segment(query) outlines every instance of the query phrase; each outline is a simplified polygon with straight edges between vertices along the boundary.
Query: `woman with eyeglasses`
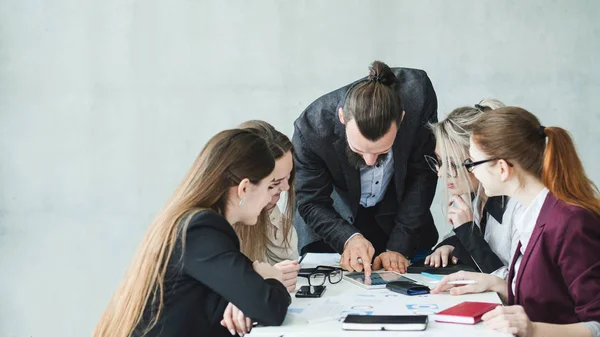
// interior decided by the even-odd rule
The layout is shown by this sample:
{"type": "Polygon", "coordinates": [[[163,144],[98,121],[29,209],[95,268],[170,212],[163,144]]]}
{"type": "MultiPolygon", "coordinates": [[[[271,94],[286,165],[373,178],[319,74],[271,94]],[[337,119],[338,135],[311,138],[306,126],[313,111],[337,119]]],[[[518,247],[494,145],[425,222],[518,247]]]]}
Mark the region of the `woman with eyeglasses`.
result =
{"type": "Polygon", "coordinates": [[[437,293],[449,289],[452,295],[490,291],[496,291],[508,306],[499,307],[483,316],[485,326],[491,329],[514,334],[520,337],[587,336],[600,336],[600,257],[600,194],[594,183],[588,178],[568,131],[558,127],[544,127],[534,115],[523,109],[515,107],[506,107],[484,115],[473,124],[469,150],[474,174],[490,196],[506,195],[518,200],[525,208],[515,223],[518,234],[518,245],[511,263],[508,280],[481,273],[460,272],[445,277],[431,293],[437,293]],[[475,284],[453,288],[446,282],[466,279],[475,280],[475,284]]]}
{"type": "Polygon", "coordinates": [[[432,254],[425,259],[425,264],[434,267],[446,267],[449,262],[466,264],[476,270],[497,275],[503,278],[507,276],[511,253],[516,246],[516,240],[513,240],[514,230],[512,225],[514,215],[520,208],[516,201],[502,196],[488,198],[482,191],[479,182],[471,172],[475,164],[470,161],[468,151],[472,125],[478,118],[496,108],[505,106],[501,101],[487,99],[472,107],[463,107],[453,110],[444,120],[432,125],[436,141],[435,151],[437,158],[426,157],[427,162],[444,182],[445,189],[444,198],[445,212],[453,230],[450,235],[437,246],[432,254]]]}

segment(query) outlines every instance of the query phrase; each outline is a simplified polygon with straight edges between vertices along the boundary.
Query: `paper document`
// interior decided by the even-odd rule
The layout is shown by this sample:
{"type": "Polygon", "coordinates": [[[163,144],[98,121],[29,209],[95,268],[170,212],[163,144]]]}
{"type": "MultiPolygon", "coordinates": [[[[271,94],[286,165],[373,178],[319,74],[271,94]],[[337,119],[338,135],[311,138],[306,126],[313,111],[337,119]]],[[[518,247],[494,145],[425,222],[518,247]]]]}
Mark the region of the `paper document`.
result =
{"type": "Polygon", "coordinates": [[[341,255],[337,253],[307,253],[302,257],[300,257],[300,262],[303,268],[312,268],[316,267],[320,265],[325,266],[330,266],[339,267],[340,263],[341,255]]]}

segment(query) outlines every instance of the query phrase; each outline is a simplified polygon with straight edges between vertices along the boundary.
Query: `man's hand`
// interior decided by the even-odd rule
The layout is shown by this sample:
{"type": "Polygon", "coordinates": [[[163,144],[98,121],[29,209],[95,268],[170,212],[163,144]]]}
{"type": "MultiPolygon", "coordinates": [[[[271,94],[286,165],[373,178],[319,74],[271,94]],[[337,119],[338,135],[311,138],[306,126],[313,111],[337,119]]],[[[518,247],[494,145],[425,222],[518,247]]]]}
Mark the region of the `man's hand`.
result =
{"type": "Polygon", "coordinates": [[[375,258],[373,265],[373,269],[376,270],[383,268],[388,271],[394,271],[400,273],[406,273],[409,263],[408,259],[405,258],[402,254],[392,251],[388,251],[381,254],[375,258]]]}
{"type": "Polygon", "coordinates": [[[371,273],[371,263],[375,252],[372,244],[361,235],[356,235],[347,242],[340,260],[341,267],[349,271],[357,271],[359,272],[364,270],[365,277],[370,277],[371,273]]]}

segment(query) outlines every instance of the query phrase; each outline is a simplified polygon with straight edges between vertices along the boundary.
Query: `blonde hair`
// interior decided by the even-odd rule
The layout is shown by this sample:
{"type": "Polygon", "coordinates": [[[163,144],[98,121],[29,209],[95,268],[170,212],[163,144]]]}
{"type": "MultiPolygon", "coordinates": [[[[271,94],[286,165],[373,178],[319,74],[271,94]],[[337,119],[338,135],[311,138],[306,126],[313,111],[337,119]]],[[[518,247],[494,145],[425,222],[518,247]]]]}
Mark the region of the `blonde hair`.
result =
{"type": "Polygon", "coordinates": [[[477,108],[484,112],[490,111],[491,110],[495,110],[506,106],[504,103],[496,99],[489,98],[481,100],[477,105],[476,103],[475,108],[477,108]]]}
{"type": "Polygon", "coordinates": [[[160,212],[143,239],[123,279],[100,319],[93,333],[93,337],[130,337],[138,328],[144,336],[156,325],[164,306],[164,283],[168,265],[172,263],[171,259],[174,248],[180,238],[183,251],[185,243],[185,233],[192,215],[203,209],[209,209],[224,216],[229,198],[229,188],[237,185],[244,179],[249,179],[253,184],[257,184],[272,172],[274,167],[274,160],[264,139],[249,131],[236,129],[223,131],[214,136],[203,149],[173,195],[160,212]],[[152,315],[150,322],[142,321],[146,314],[152,315]]]}
{"type": "MultiPolygon", "coordinates": [[[[481,192],[479,186],[472,186],[471,181],[469,178],[470,174],[462,164],[465,159],[469,158],[469,150],[472,127],[475,123],[484,113],[505,106],[501,101],[494,99],[484,99],[473,107],[466,106],[455,109],[447,115],[447,117],[441,121],[430,125],[436,140],[436,144],[439,149],[440,155],[440,168],[445,187],[448,179],[447,170],[453,163],[456,168],[457,177],[469,191],[474,191],[477,195],[481,192]]],[[[449,197],[447,190],[443,195],[443,212],[447,215],[449,197]]]]}
{"type": "MultiPolygon", "coordinates": [[[[234,228],[240,239],[241,243],[241,251],[250,259],[254,261],[268,262],[267,256],[273,260],[275,256],[269,249],[268,243],[269,239],[269,230],[271,230],[270,214],[271,210],[264,208],[259,217],[256,225],[251,228],[242,224],[234,224],[234,228]]],[[[265,139],[275,160],[282,158],[285,154],[289,152],[293,153],[293,145],[288,137],[275,129],[272,125],[264,121],[258,120],[251,120],[241,124],[239,127],[253,132],[265,139]]],[[[287,199],[285,208],[283,213],[281,231],[284,239],[283,244],[285,248],[291,248],[291,244],[289,241],[289,235],[293,226],[293,217],[295,197],[294,181],[295,179],[295,171],[293,168],[289,180],[289,189],[286,194],[287,199]]]]}

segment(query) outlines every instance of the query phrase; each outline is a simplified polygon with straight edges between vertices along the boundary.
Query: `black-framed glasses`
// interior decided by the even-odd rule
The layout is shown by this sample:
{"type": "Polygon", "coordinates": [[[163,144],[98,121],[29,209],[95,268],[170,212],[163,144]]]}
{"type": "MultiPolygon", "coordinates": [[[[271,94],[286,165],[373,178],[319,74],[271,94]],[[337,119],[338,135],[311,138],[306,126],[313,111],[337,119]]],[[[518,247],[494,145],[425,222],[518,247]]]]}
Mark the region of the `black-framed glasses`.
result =
{"type": "Polygon", "coordinates": [[[335,284],[341,282],[343,275],[343,270],[342,268],[327,266],[318,266],[309,273],[299,273],[298,276],[308,278],[309,286],[320,286],[324,285],[327,279],[331,284],[335,284]]]}
{"type": "MultiPolygon", "coordinates": [[[[493,161],[503,159],[501,158],[489,158],[491,159],[487,159],[479,161],[474,162],[470,159],[465,160],[462,164],[469,172],[473,172],[475,166],[485,163],[493,161]]],[[[505,160],[506,163],[511,167],[513,166],[510,162],[505,160]]]]}
{"type": "MultiPolygon", "coordinates": [[[[424,155],[426,161],[431,170],[433,170],[437,174],[440,170],[442,166],[437,159],[429,155],[424,155]]],[[[447,171],[447,175],[452,178],[457,178],[458,176],[458,170],[457,166],[453,163],[450,163],[448,168],[447,171]]]]}

